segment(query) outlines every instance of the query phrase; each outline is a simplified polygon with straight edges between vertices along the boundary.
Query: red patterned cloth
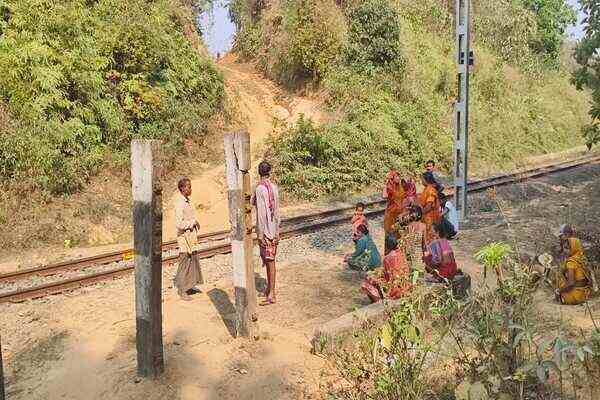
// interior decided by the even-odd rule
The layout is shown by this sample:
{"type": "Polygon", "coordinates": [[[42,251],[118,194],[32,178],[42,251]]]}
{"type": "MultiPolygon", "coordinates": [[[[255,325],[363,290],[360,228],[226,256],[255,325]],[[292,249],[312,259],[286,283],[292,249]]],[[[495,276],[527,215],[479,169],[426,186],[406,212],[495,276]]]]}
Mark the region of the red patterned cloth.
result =
{"type": "Polygon", "coordinates": [[[276,256],[277,252],[278,243],[274,240],[269,239],[265,237],[264,239],[264,243],[259,244],[260,251],[260,255],[263,261],[264,262],[271,261],[275,261],[276,256]]]}
{"type": "Polygon", "coordinates": [[[428,250],[428,255],[423,257],[425,264],[431,268],[436,270],[440,276],[451,281],[457,273],[457,266],[452,248],[448,240],[444,239],[438,239],[433,241],[427,246],[428,250]]]}
{"type": "Polygon", "coordinates": [[[410,280],[410,269],[404,253],[401,249],[397,249],[390,252],[384,259],[383,276],[370,276],[366,278],[361,287],[364,293],[374,302],[381,301],[384,297],[395,300],[400,298],[408,294],[412,288],[410,280]]]}

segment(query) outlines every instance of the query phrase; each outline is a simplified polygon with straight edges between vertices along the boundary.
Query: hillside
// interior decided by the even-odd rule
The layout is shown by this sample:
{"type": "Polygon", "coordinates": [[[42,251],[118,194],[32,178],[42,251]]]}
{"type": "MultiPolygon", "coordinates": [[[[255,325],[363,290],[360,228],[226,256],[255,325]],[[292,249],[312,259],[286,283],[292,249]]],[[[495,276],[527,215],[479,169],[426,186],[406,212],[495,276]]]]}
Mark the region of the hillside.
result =
{"type": "MultiPolygon", "coordinates": [[[[227,224],[221,143],[224,131],[245,126],[252,135],[255,160],[266,154],[275,163],[289,203],[296,198],[328,198],[366,189],[378,184],[390,167],[415,172],[426,159],[433,158],[449,169],[452,140],[452,107],[456,86],[452,21],[447,2],[430,0],[418,2],[378,0],[329,1],[303,0],[256,2],[232,1],[232,14],[239,29],[235,52],[216,63],[210,59],[194,25],[194,7],[200,2],[185,0],[158,0],[150,4],[136,0],[126,2],[69,0],[56,5],[40,0],[11,0],[3,2],[0,47],[0,88],[2,94],[0,126],[0,251],[14,264],[16,251],[33,263],[26,250],[51,246],[53,257],[87,254],[70,249],[128,242],[131,236],[131,209],[128,144],[132,136],[163,139],[170,162],[165,173],[165,237],[172,237],[170,202],[178,177],[189,174],[197,189],[192,198],[206,229],[221,229],[227,224]]],[[[474,44],[477,57],[472,83],[472,171],[482,173],[512,167],[526,157],[570,148],[581,144],[579,132],[587,121],[588,95],[569,84],[569,71],[552,54],[553,45],[540,54],[537,16],[514,1],[479,0],[475,2],[474,44]]]]}
{"type": "MultiPolygon", "coordinates": [[[[234,10],[240,31],[236,44],[237,52],[256,62],[266,75],[288,87],[317,92],[326,99],[330,112],[336,119],[318,128],[307,118],[290,127],[274,144],[273,158],[282,172],[281,183],[297,197],[310,198],[357,189],[378,181],[391,167],[410,172],[420,169],[424,161],[431,158],[450,169],[453,129],[453,106],[457,86],[454,61],[453,2],[437,0],[410,1],[370,0],[333,1],[291,0],[251,3],[235,1],[234,10]]],[[[491,0],[476,0],[474,4],[473,46],[476,56],[471,95],[471,150],[472,170],[481,172],[512,167],[526,156],[561,150],[581,143],[580,131],[590,118],[586,115],[589,95],[578,91],[570,84],[570,73],[559,57],[566,26],[573,21],[572,11],[562,2],[491,0]]]]}

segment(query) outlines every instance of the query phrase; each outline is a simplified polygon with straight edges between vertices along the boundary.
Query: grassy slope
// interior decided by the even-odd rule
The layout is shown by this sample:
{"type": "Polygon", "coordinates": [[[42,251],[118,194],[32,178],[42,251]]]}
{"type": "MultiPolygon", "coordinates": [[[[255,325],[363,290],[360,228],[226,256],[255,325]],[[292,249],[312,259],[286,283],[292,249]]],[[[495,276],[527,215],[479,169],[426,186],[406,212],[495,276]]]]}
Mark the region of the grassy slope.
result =
{"type": "MultiPolygon", "coordinates": [[[[341,56],[331,61],[327,68],[322,67],[334,50],[347,47],[348,43],[325,45],[320,36],[347,42],[346,32],[352,22],[334,1],[314,5],[310,0],[271,3],[256,24],[245,23],[251,35],[241,35],[237,48],[243,53],[249,46],[267,74],[285,83],[299,69],[289,61],[283,66],[281,60],[295,59],[309,66],[316,64],[305,61],[322,60],[312,71],[317,77],[317,88],[328,96],[333,114],[340,117],[319,128],[307,121],[289,129],[287,134],[274,143],[273,158],[282,172],[281,183],[296,196],[306,198],[361,188],[380,180],[390,167],[417,172],[425,159],[435,158],[447,169],[451,164],[453,128],[453,105],[456,85],[452,16],[435,0],[426,0],[419,2],[372,0],[376,5],[392,7],[397,13],[401,30],[400,39],[404,63],[401,70],[389,72],[382,69],[373,74],[359,72],[341,56]],[[321,12],[325,6],[331,8],[303,25],[305,30],[320,33],[303,35],[305,42],[299,44],[290,39],[298,35],[293,21],[295,7],[313,8],[321,12]],[[341,20],[347,27],[325,28],[341,20]],[[324,15],[334,15],[324,25],[320,20],[324,15]],[[309,55],[297,57],[297,53],[309,55]]],[[[511,167],[527,156],[558,151],[581,144],[580,130],[587,121],[587,94],[578,91],[570,84],[568,71],[545,68],[527,47],[527,36],[535,34],[533,14],[507,1],[483,0],[476,2],[474,42],[476,66],[472,79],[471,104],[471,149],[472,169],[483,172],[511,167]]]]}

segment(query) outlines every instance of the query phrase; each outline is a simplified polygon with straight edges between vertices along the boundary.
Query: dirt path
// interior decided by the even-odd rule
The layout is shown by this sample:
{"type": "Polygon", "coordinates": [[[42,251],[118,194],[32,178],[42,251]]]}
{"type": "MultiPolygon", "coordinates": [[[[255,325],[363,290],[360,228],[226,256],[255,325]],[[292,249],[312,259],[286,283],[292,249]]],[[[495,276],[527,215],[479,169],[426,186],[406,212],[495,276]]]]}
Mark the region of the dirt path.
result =
{"type": "MultiPolygon", "coordinates": [[[[218,66],[225,76],[228,96],[234,108],[233,114],[237,125],[248,130],[251,137],[251,147],[253,165],[256,166],[264,153],[265,140],[274,132],[275,123],[293,124],[303,114],[319,123],[324,121],[325,117],[318,102],[307,98],[284,93],[277,85],[258,74],[252,65],[239,62],[234,55],[229,54],[219,61],[218,66]]],[[[193,188],[192,201],[198,212],[202,229],[206,231],[212,231],[226,229],[228,225],[227,190],[224,172],[224,162],[219,164],[202,173],[190,173],[193,188]]],[[[166,206],[163,225],[163,234],[166,240],[175,238],[174,215],[172,201],[177,192],[171,195],[166,206]]],[[[253,167],[252,176],[256,180],[256,173],[253,167]]]]}
{"type": "MultiPolygon", "coordinates": [[[[259,308],[261,339],[256,342],[232,338],[234,311],[231,301],[233,289],[227,278],[210,285],[191,302],[179,301],[165,279],[163,307],[164,345],[167,369],[164,376],[157,382],[139,381],[136,377],[135,327],[134,302],[131,278],[116,282],[100,290],[90,290],[87,295],[61,296],[47,301],[5,306],[1,311],[8,316],[3,326],[3,342],[11,399],[149,399],[215,400],[220,399],[300,399],[319,398],[320,378],[325,363],[323,359],[310,354],[310,337],[315,326],[365,304],[357,289],[361,278],[355,274],[341,270],[339,251],[314,251],[310,256],[283,263],[279,273],[278,305],[259,308]]],[[[258,287],[264,287],[264,280],[258,277],[258,287]]],[[[311,239],[306,239],[303,246],[310,246],[311,239]]]]}

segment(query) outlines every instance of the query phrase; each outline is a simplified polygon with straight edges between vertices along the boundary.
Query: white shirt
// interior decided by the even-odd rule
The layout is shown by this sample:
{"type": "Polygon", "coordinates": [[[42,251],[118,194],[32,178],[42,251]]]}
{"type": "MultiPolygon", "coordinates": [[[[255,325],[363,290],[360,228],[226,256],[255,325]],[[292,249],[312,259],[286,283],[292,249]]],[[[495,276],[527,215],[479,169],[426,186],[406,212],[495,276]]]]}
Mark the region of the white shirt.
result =
{"type": "Polygon", "coordinates": [[[279,214],[279,195],[277,186],[269,180],[267,180],[272,189],[274,200],[273,216],[269,209],[269,196],[268,191],[264,186],[260,184],[256,187],[254,196],[252,201],[256,207],[256,217],[257,221],[256,226],[258,236],[264,235],[267,238],[272,240],[279,236],[280,215],[279,214]]]}
{"type": "Polygon", "coordinates": [[[186,230],[192,229],[197,222],[197,216],[195,210],[190,201],[190,200],[180,193],[177,194],[175,201],[175,223],[177,231],[178,236],[182,235],[186,230]]]}
{"type": "Polygon", "coordinates": [[[449,200],[447,200],[444,206],[445,210],[447,210],[446,218],[453,226],[456,232],[457,234],[459,230],[459,225],[458,214],[456,209],[453,203],[449,200]]]}

